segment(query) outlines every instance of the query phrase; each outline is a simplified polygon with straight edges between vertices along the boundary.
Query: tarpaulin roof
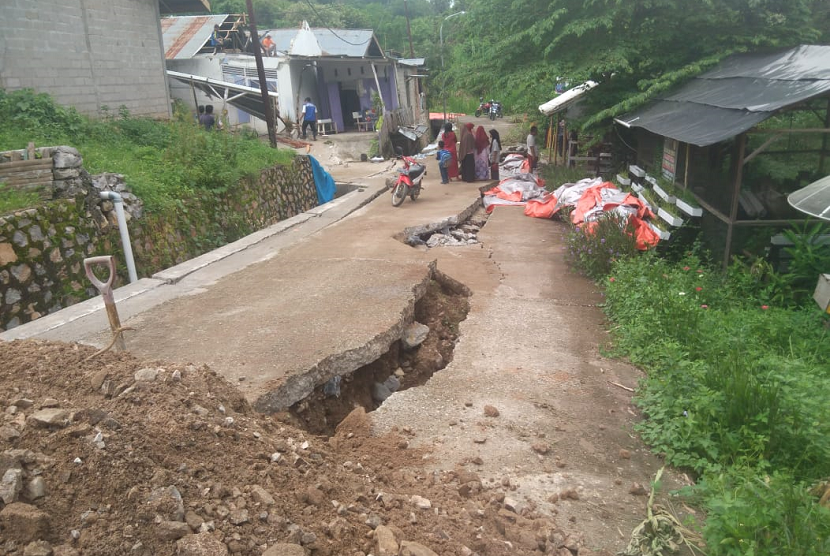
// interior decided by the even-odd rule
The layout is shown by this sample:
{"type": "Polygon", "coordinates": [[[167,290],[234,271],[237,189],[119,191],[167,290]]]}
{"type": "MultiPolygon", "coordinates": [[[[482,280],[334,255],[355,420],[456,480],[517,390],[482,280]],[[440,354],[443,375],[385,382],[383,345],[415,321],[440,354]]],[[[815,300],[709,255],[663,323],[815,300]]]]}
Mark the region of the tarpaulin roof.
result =
{"type": "Polygon", "coordinates": [[[588,81],[571,89],[549,101],[539,106],[539,109],[544,115],[549,116],[563,110],[572,104],[578,101],[583,94],[599,84],[593,81],[588,81]]]}
{"type": "Polygon", "coordinates": [[[627,127],[640,127],[656,134],[699,146],[707,146],[736,136],[770,117],[779,110],[830,93],[830,46],[800,46],[781,52],[744,54],[729,57],[713,69],[696,77],[680,88],[662,97],[638,111],[614,120],[627,127]]]}
{"type": "Polygon", "coordinates": [[[788,195],[788,201],[790,205],[800,211],[815,217],[830,221],[830,175],[788,195]]]}

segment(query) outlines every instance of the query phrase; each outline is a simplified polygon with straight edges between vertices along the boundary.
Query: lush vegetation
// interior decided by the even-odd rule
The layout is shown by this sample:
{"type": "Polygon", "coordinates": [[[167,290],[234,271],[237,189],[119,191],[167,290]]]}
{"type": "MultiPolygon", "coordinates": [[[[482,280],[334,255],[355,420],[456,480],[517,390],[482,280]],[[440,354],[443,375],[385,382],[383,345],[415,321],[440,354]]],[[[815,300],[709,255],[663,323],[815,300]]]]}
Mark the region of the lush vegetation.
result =
{"type": "Polygon", "coordinates": [[[17,210],[31,207],[36,205],[40,202],[40,198],[37,193],[21,191],[10,187],[0,181],[0,215],[17,210]]]}
{"type": "MultiPolygon", "coordinates": [[[[303,19],[313,26],[373,28],[384,50],[410,55],[406,21],[408,11],[414,56],[426,57],[431,76],[428,91],[431,107],[441,106],[440,95],[445,83],[448,108],[453,111],[473,112],[480,96],[499,98],[510,111],[537,114],[537,106],[552,97],[558,81],[577,84],[589,78],[603,83],[590,96],[590,106],[583,123],[596,126],[609,123],[609,117],[628,111],[675,84],[707,69],[731,53],[830,41],[830,4],[824,0],[571,0],[409,0],[302,0],[253,0],[254,10],[259,28],[296,27],[303,19]],[[446,21],[446,17],[460,11],[467,13],[446,21]],[[441,68],[441,30],[445,68],[441,68]]],[[[215,13],[244,13],[245,0],[215,0],[211,5],[215,13]]]]}
{"type": "Polygon", "coordinates": [[[179,200],[208,191],[220,192],[234,184],[240,178],[276,163],[290,161],[294,153],[289,149],[275,150],[255,138],[221,132],[204,132],[186,110],[177,110],[172,122],[160,122],[145,118],[133,118],[124,108],[99,120],[90,119],[57,104],[47,94],[37,94],[29,90],[9,92],[0,89],[0,150],[21,149],[33,140],[38,147],[65,144],[76,147],[82,153],[85,168],[91,173],[112,172],[124,174],[127,183],[151,211],[172,206],[179,200]]]}
{"type": "Polygon", "coordinates": [[[825,230],[819,224],[790,232],[789,272],[780,274],[763,261],[736,261],[726,275],[710,266],[697,244],[674,260],[651,252],[635,256],[615,255],[609,246],[625,245],[631,240],[625,227],[609,218],[592,236],[575,229],[570,236],[571,261],[575,268],[605,283],[606,312],[613,321],[614,355],[624,356],[648,372],[638,391],[637,401],[647,418],[639,427],[643,439],[669,463],[687,470],[698,478],[697,485],[683,494],[707,511],[703,531],[708,556],[815,555],[830,553],[830,508],[818,504],[821,493],[810,489],[830,474],[830,321],[813,304],[809,294],[821,269],[830,268],[830,245],[819,247],[814,239],[825,230]],[[590,248],[594,259],[585,255],[590,248]]]}

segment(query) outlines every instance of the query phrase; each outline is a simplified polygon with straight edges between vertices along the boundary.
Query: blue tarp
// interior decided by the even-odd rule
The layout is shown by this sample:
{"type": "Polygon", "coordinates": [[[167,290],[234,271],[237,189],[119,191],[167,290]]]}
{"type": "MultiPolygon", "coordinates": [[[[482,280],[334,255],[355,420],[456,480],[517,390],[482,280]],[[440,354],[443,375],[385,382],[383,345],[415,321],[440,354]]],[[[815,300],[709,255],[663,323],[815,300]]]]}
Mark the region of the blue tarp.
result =
{"type": "Polygon", "coordinates": [[[314,157],[309,155],[308,157],[312,166],[313,175],[317,192],[318,204],[321,205],[330,201],[334,198],[336,187],[334,180],[330,174],[324,170],[320,164],[314,157]]]}

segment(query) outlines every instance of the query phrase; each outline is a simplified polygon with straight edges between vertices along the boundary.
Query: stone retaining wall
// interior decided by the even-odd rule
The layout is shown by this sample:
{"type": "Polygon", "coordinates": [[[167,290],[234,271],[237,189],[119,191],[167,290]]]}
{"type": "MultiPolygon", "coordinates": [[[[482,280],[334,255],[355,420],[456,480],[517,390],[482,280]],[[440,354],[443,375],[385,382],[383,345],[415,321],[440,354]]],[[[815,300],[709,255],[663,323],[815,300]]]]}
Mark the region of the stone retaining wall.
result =
{"type": "Polygon", "coordinates": [[[112,202],[100,200],[100,190],[115,190],[126,198],[128,223],[139,277],[144,277],[204,253],[212,249],[317,206],[316,190],[309,160],[304,156],[297,156],[292,165],[267,168],[256,178],[246,178],[225,193],[215,195],[208,192],[187,202],[182,210],[173,210],[143,215],[140,204],[126,189],[120,176],[109,174],[90,177],[81,168],[79,175],[81,183],[74,198],[53,200],[36,207],[0,217],[0,331],[12,328],[98,294],[85,277],[83,263],[85,257],[112,254],[118,259],[119,274],[115,287],[127,284],[126,269],[112,202]]]}

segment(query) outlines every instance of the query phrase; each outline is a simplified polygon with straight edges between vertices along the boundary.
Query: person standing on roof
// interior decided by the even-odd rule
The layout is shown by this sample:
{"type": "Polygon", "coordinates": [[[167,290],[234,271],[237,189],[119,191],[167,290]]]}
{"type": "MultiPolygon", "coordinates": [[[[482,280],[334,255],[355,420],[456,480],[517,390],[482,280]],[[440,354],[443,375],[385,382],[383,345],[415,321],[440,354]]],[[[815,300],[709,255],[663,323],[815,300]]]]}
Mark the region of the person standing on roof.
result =
{"type": "Polygon", "coordinates": [[[307,136],[306,130],[309,125],[312,130],[313,138],[316,142],[317,130],[317,108],[311,101],[310,97],[306,97],[303,105],[301,114],[302,116],[302,138],[306,140],[307,136]]]}
{"type": "Polygon", "coordinates": [[[270,34],[266,34],[261,43],[261,48],[264,54],[269,57],[272,57],[276,55],[276,46],[272,39],[271,40],[270,34]]]}

